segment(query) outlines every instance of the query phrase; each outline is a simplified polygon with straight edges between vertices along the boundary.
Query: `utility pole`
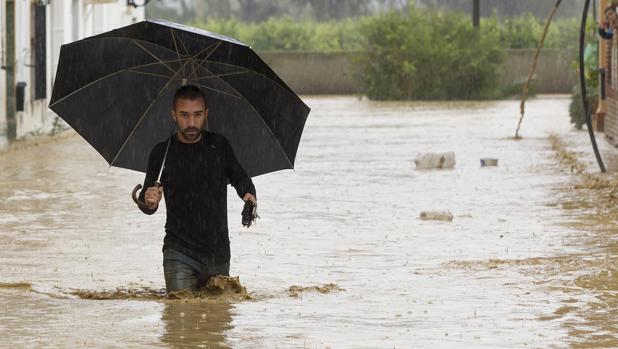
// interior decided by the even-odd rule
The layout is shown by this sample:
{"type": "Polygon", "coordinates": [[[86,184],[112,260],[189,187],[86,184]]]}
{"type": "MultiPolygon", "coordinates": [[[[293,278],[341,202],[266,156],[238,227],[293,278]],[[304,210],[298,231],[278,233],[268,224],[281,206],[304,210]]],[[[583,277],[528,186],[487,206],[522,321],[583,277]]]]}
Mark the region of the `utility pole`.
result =
{"type": "Polygon", "coordinates": [[[473,27],[478,28],[480,27],[480,0],[473,0],[473,13],[472,15],[473,27]]]}

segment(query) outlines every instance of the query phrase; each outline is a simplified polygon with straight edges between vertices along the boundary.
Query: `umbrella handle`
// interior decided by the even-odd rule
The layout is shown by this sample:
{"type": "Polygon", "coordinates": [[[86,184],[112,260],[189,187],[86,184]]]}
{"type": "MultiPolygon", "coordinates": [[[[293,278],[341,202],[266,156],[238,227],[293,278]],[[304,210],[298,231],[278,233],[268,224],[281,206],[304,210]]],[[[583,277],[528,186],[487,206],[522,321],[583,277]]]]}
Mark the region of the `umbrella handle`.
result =
{"type": "Polygon", "coordinates": [[[142,187],[141,183],[140,185],[139,183],[133,190],[132,195],[133,200],[138,206],[139,207],[143,209],[150,207],[146,203],[139,200],[137,194],[137,193],[142,187]]]}
{"type": "MultiPolygon", "coordinates": [[[[138,184],[133,190],[132,195],[133,201],[141,208],[149,209],[149,205],[146,203],[139,200],[138,197],[137,192],[142,188],[142,184],[138,184]]],[[[154,182],[154,187],[158,188],[161,187],[161,183],[158,181],[154,182]]]]}

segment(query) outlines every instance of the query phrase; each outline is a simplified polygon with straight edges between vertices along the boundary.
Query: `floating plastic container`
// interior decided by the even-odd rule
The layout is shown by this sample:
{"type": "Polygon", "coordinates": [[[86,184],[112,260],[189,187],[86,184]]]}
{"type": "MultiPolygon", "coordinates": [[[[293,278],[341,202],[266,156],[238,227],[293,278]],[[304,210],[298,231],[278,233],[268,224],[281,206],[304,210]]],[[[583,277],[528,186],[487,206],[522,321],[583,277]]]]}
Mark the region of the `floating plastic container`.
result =
{"type": "Polygon", "coordinates": [[[456,163],[454,152],[447,152],[445,153],[431,153],[417,154],[416,158],[413,161],[417,169],[453,169],[456,163]]]}
{"type": "Polygon", "coordinates": [[[481,158],[480,161],[482,167],[495,166],[499,165],[498,164],[498,159],[496,158],[481,158]]]}

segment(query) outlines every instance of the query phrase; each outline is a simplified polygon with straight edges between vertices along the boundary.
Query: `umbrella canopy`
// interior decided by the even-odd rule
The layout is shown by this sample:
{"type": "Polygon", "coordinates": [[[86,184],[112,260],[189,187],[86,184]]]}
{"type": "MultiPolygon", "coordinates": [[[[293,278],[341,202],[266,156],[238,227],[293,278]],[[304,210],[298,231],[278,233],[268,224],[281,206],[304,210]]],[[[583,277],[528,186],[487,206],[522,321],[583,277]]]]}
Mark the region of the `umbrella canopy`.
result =
{"type": "Polygon", "coordinates": [[[205,93],[209,107],[208,130],[224,135],[230,142],[239,161],[249,175],[254,176],[282,169],[292,169],[304,125],[310,109],[272,70],[250,47],[234,39],[202,30],[161,20],[147,20],[71,43],[62,46],[50,107],[100,153],[110,165],[145,172],[149,154],[154,145],[169,137],[172,124],[170,113],[173,96],[178,87],[187,84],[196,85],[205,93]]]}

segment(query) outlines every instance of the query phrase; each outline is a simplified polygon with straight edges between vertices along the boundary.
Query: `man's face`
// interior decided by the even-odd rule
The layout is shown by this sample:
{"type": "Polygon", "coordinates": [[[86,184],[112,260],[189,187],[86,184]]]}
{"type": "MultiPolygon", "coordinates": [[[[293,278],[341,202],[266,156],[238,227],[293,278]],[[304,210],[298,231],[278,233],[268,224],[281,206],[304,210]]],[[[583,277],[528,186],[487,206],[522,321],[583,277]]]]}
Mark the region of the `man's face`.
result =
{"type": "Polygon", "coordinates": [[[191,143],[196,142],[199,138],[204,125],[207,119],[208,111],[202,98],[188,99],[181,98],[176,101],[174,108],[172,111],[172,117],[177,124],[180,132],[179,136],[180,140],[186,143],[191,143]]]}

